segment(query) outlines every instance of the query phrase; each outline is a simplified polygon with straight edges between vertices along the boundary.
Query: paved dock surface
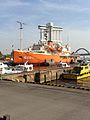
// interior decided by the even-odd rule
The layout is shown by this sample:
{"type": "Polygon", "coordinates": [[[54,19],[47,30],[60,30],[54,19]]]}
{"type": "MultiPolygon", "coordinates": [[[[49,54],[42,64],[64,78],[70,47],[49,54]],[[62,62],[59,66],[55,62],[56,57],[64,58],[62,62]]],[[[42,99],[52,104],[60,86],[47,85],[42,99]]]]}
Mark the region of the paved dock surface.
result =
{"type": "Polygon", "coordinates": [[[0,116],[7,114],[9,114],[11,120],[90,120],[90,91],[87,91],[75,89],[66,88],[50,86],[41,85],[22,83],[17,83],[9,81],[2,81],[1,79],[0,84],[0,116]]]}

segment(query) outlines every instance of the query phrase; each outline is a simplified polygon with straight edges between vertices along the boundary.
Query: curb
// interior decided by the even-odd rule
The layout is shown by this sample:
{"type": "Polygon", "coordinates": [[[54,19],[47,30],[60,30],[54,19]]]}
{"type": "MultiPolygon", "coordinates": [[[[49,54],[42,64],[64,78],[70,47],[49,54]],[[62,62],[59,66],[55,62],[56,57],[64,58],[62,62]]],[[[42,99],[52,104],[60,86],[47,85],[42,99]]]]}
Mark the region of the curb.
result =
{"type": "Polygon", "coordinates": [[[90,91],[90,88],[86,88],[77,86],[67,86],[60,84],[59,85],[55,84],[45,83],[38,83],[41,85],[46,85],[51,86],[62,87],[74,89],[85,90],[86,91],[90,91]]]}

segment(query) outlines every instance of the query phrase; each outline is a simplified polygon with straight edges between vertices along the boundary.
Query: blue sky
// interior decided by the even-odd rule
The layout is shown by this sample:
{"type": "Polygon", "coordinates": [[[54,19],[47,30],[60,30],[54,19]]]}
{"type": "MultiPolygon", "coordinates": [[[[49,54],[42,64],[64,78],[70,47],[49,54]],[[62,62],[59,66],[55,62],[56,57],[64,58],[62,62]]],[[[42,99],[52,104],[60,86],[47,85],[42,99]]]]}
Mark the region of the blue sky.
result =
{"type": "Polygon", "coordinates": [[[71,45],[71,50],[74,51],[81,47],[83,47],[90,51],[90,44],[89,46],[90,40],[90,0],[0,0],[0,51],[2,51],[2,53],[10,53],[12,49],[12,45],[14,45],[14,49],[16,49],[20,48],[19,33],[19,24],[15,21],[20,21],[26,23],[26,25],[24,25],[23,42],[23,48],[25,48],[33,44],[34,43],[38,42],[39,38],[39,34],[38,25],[44,25],[49,22],[53,22],[55,26],[59,26],[64,28],[62,29],[64,29],[62,34],[63,44],[69,43],[70,47],[71,45]]]}

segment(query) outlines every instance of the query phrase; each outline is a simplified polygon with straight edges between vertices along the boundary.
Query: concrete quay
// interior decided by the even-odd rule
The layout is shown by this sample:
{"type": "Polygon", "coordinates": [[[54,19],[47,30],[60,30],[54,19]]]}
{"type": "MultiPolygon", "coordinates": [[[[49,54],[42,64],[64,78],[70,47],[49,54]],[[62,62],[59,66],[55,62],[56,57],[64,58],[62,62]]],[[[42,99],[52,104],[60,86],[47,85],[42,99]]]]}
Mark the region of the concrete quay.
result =
{"type": "Polygon", "coordinates": [[[90,91],[84,91],[76,89],[70,89],[61,87],[49,86],[35,84],[21,83],[14,82],[10,81],[5,81],[1,80],[0,83],[0,115],[2,116],[6,114],[10,115],[10,119],[13,120],[53,120],[90,120],[90,91]]]}
{"type": "Polygon", "coordinates": [[[63,70],[69,69],[73,69],[71,68],[62,68],[51,66],[53,67],[49,67],[47,68],[42,70],[42,69],[35,70],[28,72],[19,73],[13,74],[9,74],[1,75],[1,79],[9,80],[13,81],[22,82],[26,82],[24,83],[29,82],[27,83],[33,82],[38,83],[42,83],[54,80],[59,79],[60,75],[62,74],[63,70]]]}

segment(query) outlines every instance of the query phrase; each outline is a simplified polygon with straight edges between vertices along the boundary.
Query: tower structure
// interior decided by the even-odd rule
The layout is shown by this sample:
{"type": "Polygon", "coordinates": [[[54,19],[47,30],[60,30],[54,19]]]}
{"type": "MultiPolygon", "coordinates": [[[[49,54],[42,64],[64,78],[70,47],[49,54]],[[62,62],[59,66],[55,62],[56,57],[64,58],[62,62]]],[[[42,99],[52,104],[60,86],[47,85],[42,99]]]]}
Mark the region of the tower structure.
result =
{"type": "Polygon", "coordinates": [[[49,23],[48,23],[45,25],[39,25],[38,27],[40,30],[40,40],[42,43],[46,43],[48,41],[52,41],[56,43],[62,42],[61,41],[61,30],[62,32],[63,28],[57,26],[53,26],[53,23],[51,22],[49,23]]]}

